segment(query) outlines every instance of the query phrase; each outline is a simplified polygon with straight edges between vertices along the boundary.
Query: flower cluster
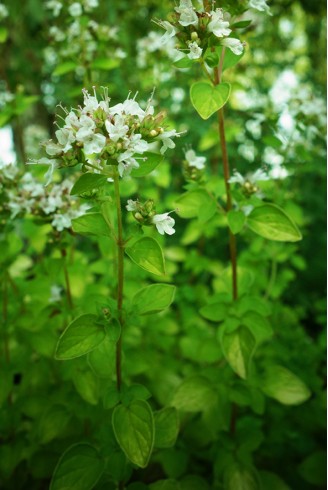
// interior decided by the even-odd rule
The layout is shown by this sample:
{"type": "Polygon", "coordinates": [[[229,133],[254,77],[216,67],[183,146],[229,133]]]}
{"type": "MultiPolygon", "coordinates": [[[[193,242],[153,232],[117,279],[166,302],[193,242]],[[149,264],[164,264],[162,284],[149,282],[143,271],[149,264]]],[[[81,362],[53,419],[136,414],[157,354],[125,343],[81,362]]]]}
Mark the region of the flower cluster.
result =
{"type": "Polygon", "coordinates": [[[200,60],[202,58],[206,58],[208,48],[218,45],[223,46],[231,50],[234,54],[239,55],[243,54],[244,44],[238,39],[231,36],[233,32],[233,21],[232,16],[221,8],[214,9],[212,2],[207,2],[212,5],[204,7],[203,2],[198,2],[199,8],[194,7],[192,0],[180,0],[180,4],[175,8],[175,12],[171,16],[171,22],[158,20],[154,21],[160,26],[165,29],[165,33],[162,37],[162,44],[172,42],[173,38],[178,49],[180,59],[200,60]]]}
{"type": "Polygon", "coordinates": [[[77,200],[71,197],[70,193],[73,183],[67,179],[59,184],[55,184],[47,188],[37,180],[29,173],[20,174],[18,167],[13,164],[0,166],[0,185],[1,207],[1,215],[8,216],[11,220],[19,216],[31,215],[39,218],[50,224],[58,232],[71,228],[72,220],[84,214],[90,205],[85,204],[79,205],[77,200]]]}
{"type": "Polygon", "coordinates": [[[174,226],[176,221],[169,215],[170,213],[157,214],[155,209],[153,200],[148,200],[144,203],[140,203],[138,200],[136,201],[129,199],[126,206],[127,210],[133,213],[134,218],[137,220],[140,225],[150,226],[155,225],[158,232],[162,235],[166,234],[171,235],[175,233],[174,226]]]}
{"type": "Polygon", "coordinates": [[[46,6],[51,12],[54,17],[60,17],[57,24],[54,22],[48,31],[52,46],[48,46],[44,51],[45,60],[51,71],[59,64],[63,61],[71,60],[73,69],[75,64],[75,73],[82,78],[85,76],[87,67],[96,59],[110,61],[113,66],[121,59],[127,56],[120,46],[118,38],[118,28],[109,26],[98,22],[93,19],[88,20],[86,16],[99,5],[98,0],[84,0],[80,2],[74,2],[69,5],[53,0],[46,2],[46,6]]]}
{"type": "Polygon", "coordinates": [[[57,141],[51,140],[45,143],[45,150],[49,158],[43,158],[32,163],[37,163],[50,165],[47,174],[49,183],[54,169],[65,166],[72,166],[82,163],[83,169],[105,174],[111,177],[111,166],[117,166],[120,177],[128,176],[132,169],[137,168],[147,159],[146,153],[157,143],[161,144],[160,153],[164,154],[167,149],[176,147],[173,139],[181,134],[174,129],[166,131],[163,126],[164,114],[160,113],[155,116],[151,98],[148,102],[147,107],[143,110],[134,98],[127,98],[124,102],[111,106],[107,91],[103,88],[103,100],[98,101],[96,91],[92,96],[84,89],[84,106],[74,110],[69,111],[65,109],[64,125],[55,132],[57,141]]]}

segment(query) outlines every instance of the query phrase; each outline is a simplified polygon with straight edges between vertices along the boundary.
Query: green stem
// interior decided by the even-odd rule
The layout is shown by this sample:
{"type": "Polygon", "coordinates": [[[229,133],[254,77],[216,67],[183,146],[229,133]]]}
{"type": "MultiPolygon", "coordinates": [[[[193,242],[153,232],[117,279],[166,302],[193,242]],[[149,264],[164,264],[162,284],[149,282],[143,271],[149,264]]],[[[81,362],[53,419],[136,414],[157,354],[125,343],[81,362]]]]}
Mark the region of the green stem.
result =
{"type": "Polygon", "coordinates": [[[122,331],[124,322],[123,313],[123,297],[124,275],[124,247],[122,219],[122,214],[119,184],[119,177],[117,167],[113,166],[113,171],[115,194],[115,198],[117,214],[117,236],[116,240],[117,250],[117,272],[118,276],[117,291],[117,302],[118,318],[121,328],[121,333],[116,345],[116,368],[117,390],[120,391],[122,382],[121,364],[122,348],[122,331]]]}
{"type": "Polygon", "coordinates": [[[272,290],[273,287],[275,283],[277,275],[277,264],[276,259],[273,259],[271,265],[271,269],[270,276],[268,284],[264,298],[267,299],[270,297],[272,290]]]}

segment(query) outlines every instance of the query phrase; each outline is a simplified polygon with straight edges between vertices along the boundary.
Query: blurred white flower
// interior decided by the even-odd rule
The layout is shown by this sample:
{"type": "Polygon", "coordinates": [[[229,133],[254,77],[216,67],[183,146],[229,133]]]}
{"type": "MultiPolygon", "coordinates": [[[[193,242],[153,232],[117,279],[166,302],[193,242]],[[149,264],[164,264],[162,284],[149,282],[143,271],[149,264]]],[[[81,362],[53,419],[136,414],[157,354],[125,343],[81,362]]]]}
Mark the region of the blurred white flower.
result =
{"type": "Polygon", "coordinates": [[[69,14],[73,17],[78,17],[82,15],[83,11],[81,4],[77,2],[75,2],[69,6],[68,9],[69,14]]]}
{"type": "Polygon", "coordinates": [[[194,150],[190,149],[185,154],[185,158],[188,163],[190,167],[194,167],[200,170],[204,169],[205,167],[205,163],[206,159],[205,157],[197,156],[194,150]]]}
{"type": "Polygon", "coordinates": [[[270,15],[272,15],[270,11],[270,9],[266,2],[266,0],[249,0],[248,7],[260,11],[265,12],[270,15]]]}
{"type": "Polygon", "coordinates": [[[61,294],[63,290],[63,288],[62,287],[57,285],[52,285],[50,291],[50,296],[48,300],[49,303],[53,303],[58,302],[61,300],[61,294]]]}
{"type": "Polygon", "coordinates": [[[155,225],[158,232],[162,235],[166,234],[171,235],[175,233],[174,227],[175,223],[175,221],[171,216],[170,218],[169,213],[164,213],[162,214],[157,214],[152,217],[152,221],[154,225],[155,225]]]}
{"type": "Polygon", "coordinates": [[[126,207],[127,211],[136,211],[138,207],[138,201],[135,201],[131,199],[130,198],[127,202],[127,203],[126,207]]]}
{"type": "Polygon", "coordinates": [[[52,10],[53,15],[56,17],[59,15],[61,10],[63,6],[61,2],[57,0],[49,0],[45,5],[47,9],[52,10]]]}
{"type": "Polygon", "coordinates": [[[229,183],[238,183],[242,185],[243,185],[247,182],[248,182],[255,185],[258,181],[265,181],[270,180],[270,178],[267,173],[262,170],[263,169],[259,169],[252,173],[248,173],[244,176],[238,172],[234,170],[233,176],[229,178],[229,183]]]}

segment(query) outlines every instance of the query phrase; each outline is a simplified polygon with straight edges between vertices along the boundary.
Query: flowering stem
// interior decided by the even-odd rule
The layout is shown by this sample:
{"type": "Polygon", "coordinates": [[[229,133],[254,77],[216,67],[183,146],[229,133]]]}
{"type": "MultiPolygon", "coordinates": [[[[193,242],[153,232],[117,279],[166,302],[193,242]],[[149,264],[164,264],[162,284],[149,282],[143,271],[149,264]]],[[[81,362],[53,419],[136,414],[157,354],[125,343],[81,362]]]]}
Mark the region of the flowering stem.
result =
{"type": "MultiPolygon", "coordinates": [[[[226,210],[228,213],[232,208],[232,202],[230,184],[229,185],[230,171],[225,132],[224,112],[222,108],[218,112],[218,125],[222,158],[224,179],[227,199],[226,210]]],[[[229,228],[229,244],[230,258],[232,273],[232,296],[234,301],[238,299],[237,265],[237,253],[236,238],[229,228]]],[[[224,56],[224,49],[223,47],[219,65],[214,71],[215,80],[213,85],[218,85],[221,83],[221,79],[224,56]]]]}
{"type": "MultiPolygon", "coordinates": [[[[123,328],[124,321],[123,314],[123,296],[124,274],[124,247],[122,219],[122,215],[119,184],[119,177],[117,167],[113,166],[113,176],[114,180],[115,196],[117,215],[117,236],[116,240],[117,250],[117,272],[118,276],[117,291],[117,302],[118,318],[121,329],[123,328]]],[[[121,366],[122,344],[122,330],[116,345],[116,370],[117,390],[120,391],[122,382],[121,366]]]]}

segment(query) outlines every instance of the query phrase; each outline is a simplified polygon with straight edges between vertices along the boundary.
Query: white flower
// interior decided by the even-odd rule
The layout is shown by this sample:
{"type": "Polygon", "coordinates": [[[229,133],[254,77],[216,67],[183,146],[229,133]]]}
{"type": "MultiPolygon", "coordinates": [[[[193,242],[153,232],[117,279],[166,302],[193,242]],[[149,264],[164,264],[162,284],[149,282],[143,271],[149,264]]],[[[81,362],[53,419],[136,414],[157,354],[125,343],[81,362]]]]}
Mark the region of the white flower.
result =
{"type": "Polygon", "coordinates": [[[110,114],[118,114],[123,115],[121,114],[136,116],[141,120],[145,117],[145,111],[143,111],[137,102],[133,99],[127,99],[122,103],[120,103],[114,106],[109,109],[110,114]]]}
{"type": "Polygon", "coordinates": [[[69,6],[68,11],[70,15],[74,17],[78,17],[81,16],[83,11],[82,8],[81,4],[77,2],[75,2],[69,6]]]}
{"type": "Polygon", "coordinates": [[[258,181],[265,181],[270,180],[270,178],[262,169],[258,169],[256,172],[252,173],[248,173],[245,177],[240,174],[239,172],[235,171],[234,172],[233,176],[229,178],[229,183],[238,183],[242,185],[243,185],[247,182],[248,182],[255,185],[258,181]]]}
{"type": "Polygon", "coordinates": [[[105,125],[111,140],[114,142],[118,142],[117,141],[125,136],[129,129],[129,128],[125,123],[124,125],[125,119],[121,114],[116,114],[113,119],[113,123],[112,123],[108,120],[105,121],[105,125]]]}
{"type": "Polygon", "coordinates": [[[251,8],[255,9],[259,11],[265,12],[270,15],[272,15],[270,11],[270,9],[266,2],[266,0],[249,0],[248,7],[251,8]]]}
{"type": "Polygon", "coordinates": [[[58,16],[63,6],[61,2],[56,0],[51,0],[46,3],[46,8],[53,11],[53,15],[56,17],[58,16]]]}
{"type": "Polygon", "coordinates": [[[84,150],[86,154],[92,154],[97,153],[95,154],[101,153],[106,143],[106,138],[104,135],[97,133],[93,134],[93,133],[85,139],[83,140],[84,150]]]}
{"type": "Polygon", "coordinates": [[[49,303],[53,303],[57,302],[61,300],[61,297],[62,287],[56,285],[52,285],[50,291],[50,296],[48,300],[49,303]]]}
{"type": "Polygon", "coordinates": [[[231,33],[231,29],[229,27],[229,22],[227,14],[224,14],[222,9],[215,9],[217,10],[211,12],[211,20],[208,25],[208,30],[213,33],[216,37],[222,37],[227,36],[231,33]]]}
{"type": "Polygon", "coordinates": [[[69,214],[55,214],[51,224],[56,230],[60,232],[64,230],[66,228],[70,228],[71,226],[71,218],[67,215],[69,214]]]}
{"type": "Polygon", "coordinates": [[[45,149],[47,154],[51,156],[55,156],[61,154],[63,151],[63,149],[59,144],[55,143],[51,140],[49,140],[46,144],[45,149]]]}
{"type": "Polygon", "coordinates": [[[163,214],[157,214],[153,216],[152,221],[153,223],[156,227],[158,232],[162,235],[166,234],[171,235],[175,233],[174,227],[175,223],[175,221],[171,216],[170,218],[169,213],[165,213],[163,214]]]}
{"type": "Polygon", "coordinates": [[[202,55],[202,48],[200,48],[196,42],[191,42],[188,47],[190,51],[187,56],[191,59],[199,59],[202,55]]]}
{"type": "Polygon", "coordinates": [[[86,11],[87,12],[88,12],[95,8],[99,6],[99,4],[98,0],[83,0],[84,7],[86,11]]]}
{"type": "Polygon", "coordinates": [[[66,128],[58,129],[55,133],[58,140],[60,144],[63,148],[62,151],[66,152],[71,149],[72,149],[72,144],[75,140],[75,138],[74,134],[70,130],[66,128]]]}
{"type": "Polygon", "coordinates": [[[234,38],[226,38],[221,40],[220,44],[228,48],[236,55],[240,55],[243,53],[244,47],[243,43],[238,39],[234,38]]]}
{"type": "Polygon", "coordinates": [[[66,116],[65,121],[65,128],[70,129],[76,129],[80,127],[79,119],[74,111],[72,111],[66,116]]]}
{"type": "Polygon", "coordinates": [[[90,137],[93,133],[96,126],[95,122],[89,117],[85,115],[82,115],[79,122],[80,124],[80,129],[77,131],[76,136],[77,141],[85,142],[84,141],[85,139],[90,137]]]}
{"type": "Polygon", "coordinates": [[[136,159],[132,157],[133,153],[128,151],[125,152],[120,154],[118,158],[118,170],[120,177],[126,176],[130,174],[130,173],[133,168],[139,168],[139,164],[136,159]]]}
{"type": "Polygon", "coordinates": [[[141,139],[143,135],[139,134],[135,134],[128,138],[126,140],[126,149],[134,153],[138,153],[141,154],[147,151],[149,146],[148,142],[144,140],[141,139]]]}
{"type": "Polygon", "coordinates": [[[7,8],[4,4],[0,3],[0,20],[4,19],[5,18],[10,14],[8,14],[8,10],[7,8]]]}
{"type": "Polygon", "coordinates": [[[193,6],[191,0],[180,0],[180,4],[178,8],[177,6],[175,9],[180,15],[179,24],[183,26],[196,25],[194,26],[198,25],[198,18],[196,13],[193,8],[193,6]]]}
{"type": "Polygon", "coordinates": [[[19,169],[18,168],[14,163],[10,163],[8,164],[0,161],[0,174],[3,174],[5,178],[9,179],[10,180],[14,180],[18,173],[19,173],[19,169]]]}
{"type": "Polygon", "coordinates": [[[96,95],[92,96],[86,91],[88,90],[83,89],[84,99],[84,106],[85,106],[82,111],[83,114],[92,113],[96,110],[98,109],[99,105],[96,95]]]}
{"type": "Polygon", "coordinates": [[[181,134],[177,133],[175,129],[174,129],[170,131],[166,131],[159,135],[159,139],[162,141],[163,145],[160,150],[160,154],[164,154],[168,148],[172,149],[176,146],[172,139],[172,137],[179,137],[180,135],[181,134]]]}
{"type": "Polygon", "coordinates": [[[205,165],[206,158],[204,157],[198,157],[195,152],[194,150],[190,149],[185,153],[185,157],[190,167],[194,167],[200,170],[204,169],[205,167],[204,163],[205,165]]]}
{"type": "Polygon", "coordinates": [[[165,44],[176,35],[178,31],[170,22],[166,21],[159,21],[159,25],[166,30],[165,34],[161,37],[160,42],[161,46],[165,44]]]}
{"type": "Polygon", "coordinates": [[[131,199],[130,198],[127,202],[127,203],[126,207],[127,211],[136,211],[138,208],[138,201],[134,201],[131,199]]]}

